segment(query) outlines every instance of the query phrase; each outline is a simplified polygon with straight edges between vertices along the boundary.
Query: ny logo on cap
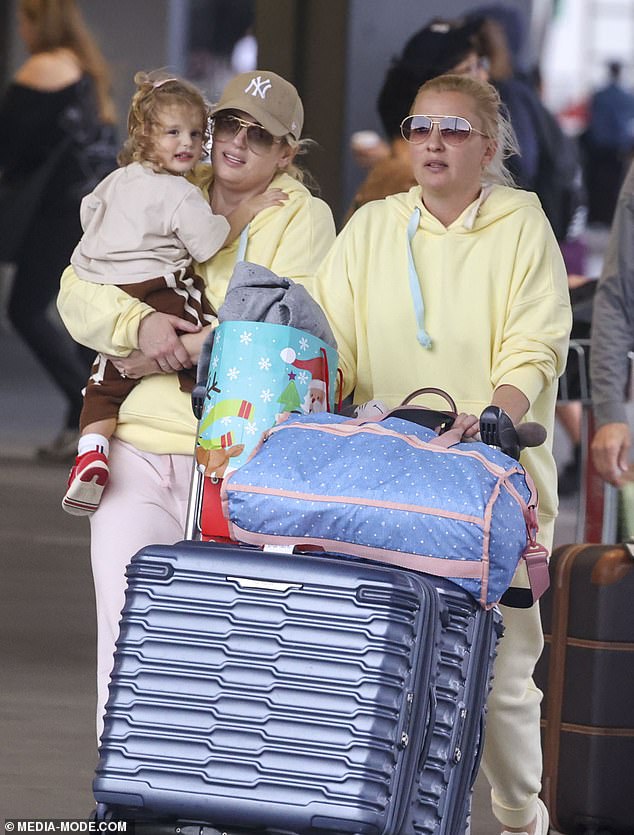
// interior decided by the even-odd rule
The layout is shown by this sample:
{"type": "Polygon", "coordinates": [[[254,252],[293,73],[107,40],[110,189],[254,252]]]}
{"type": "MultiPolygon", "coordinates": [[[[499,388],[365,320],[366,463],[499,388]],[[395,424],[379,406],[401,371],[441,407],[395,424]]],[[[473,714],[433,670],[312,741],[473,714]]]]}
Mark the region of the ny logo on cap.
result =
{"type": "Polygon", "coordinates": [[[250,92],[253,97],[259,96],[263,99],[265,99],[266,94],[272,85],[271,81],[268,79],[262,80],[260,75],[250,81],[249,85],[245,88],[244,92],[248,93],[250,92]]]}

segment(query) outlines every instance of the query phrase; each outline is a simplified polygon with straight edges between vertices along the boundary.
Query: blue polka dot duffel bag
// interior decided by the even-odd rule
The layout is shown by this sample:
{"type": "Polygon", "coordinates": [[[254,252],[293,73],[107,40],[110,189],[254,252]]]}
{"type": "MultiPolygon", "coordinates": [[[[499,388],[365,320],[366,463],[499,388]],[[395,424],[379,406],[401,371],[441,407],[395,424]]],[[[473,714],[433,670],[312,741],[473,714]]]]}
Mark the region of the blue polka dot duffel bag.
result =
{"type": "Polygon", "coordinates": [[[316,547],[328,552],[375,560],[446,577],[463,587],[487,608],[495,604],[509,587],[521,558],[526,558],[529,576],[535,579],[535,587],[547,585],[547,553],[535,543],[537,497],[534,485],[521,464],[498,449],[479,442],[461,442],[404,419],[389,416],[379,422],[364,423],[335,414],[292,415],[265,433],[248,462],[225,478],[222,489],[223,510],[233,539],[254,545],[316,547]]]}

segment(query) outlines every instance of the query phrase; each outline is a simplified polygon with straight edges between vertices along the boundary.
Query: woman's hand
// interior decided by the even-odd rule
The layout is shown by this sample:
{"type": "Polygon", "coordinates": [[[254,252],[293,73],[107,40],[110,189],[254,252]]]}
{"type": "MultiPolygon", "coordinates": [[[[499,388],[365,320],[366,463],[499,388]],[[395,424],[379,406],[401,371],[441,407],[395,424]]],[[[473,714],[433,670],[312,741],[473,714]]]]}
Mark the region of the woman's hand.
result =
{"type": "MultiPolygon", "coordinates": [[[[123,378],[138,379],[155,374],[164,373],[158,362],[150,358],[140,350],[135,350],[127,357],[123,358],[114,356],[104,355],[106,359],[110,360],[123,378]]],[[[190,367],[197,364],[201,349],[204,342],[213,327],[209,325],[201,329],[196,333],[187,333],[182,335],[181,340],[188,354],[190,367]]]]}
{"type": "Polygon", "coordinates": [[[518,424],[531,406],[525,395],[516,387],[509,384],[503,384],[494,391],[491,404],[499,407],[505,411],[510,417],[514,425],[518,424]]]}
{"type": "Polygon", "coordinates": [[[156,360],[150,359],[140,350],[135,350],[127,357],[123,358],[104,354],[103,356],[113,364],[122,377],[137,380],[150,375],[162,373],[161,369],[156,360]]]}
{"type": "Polygon", "coordinates": [[[139,349],[148,360],[155,360],[158,365],[158,370],[167,373],[192,367],[192,363],[189,353],[180,339],[180,333],[196,333],[200,332],[200,326],[170,314],[155,312],[145,317],[141,322],[138,332],[138,341],[139,349]]]}
{"type": "Polygon", "coordinates": [[[479,418],[472,414],[463,413],[459,413],[454,422],[452,427],[461,433],[461,439],[469,439],[477,437],[479,430],[479,418]]]}

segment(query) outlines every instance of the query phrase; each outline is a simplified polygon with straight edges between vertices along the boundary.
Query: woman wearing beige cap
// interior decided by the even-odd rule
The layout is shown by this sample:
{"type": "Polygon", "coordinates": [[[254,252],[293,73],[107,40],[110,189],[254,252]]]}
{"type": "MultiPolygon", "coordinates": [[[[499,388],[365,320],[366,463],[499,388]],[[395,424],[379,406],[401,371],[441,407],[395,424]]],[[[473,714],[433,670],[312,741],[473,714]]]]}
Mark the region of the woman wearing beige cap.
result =
{"type": "MultiPolygon", "coordinates": [[[[176,372],[195,363],[205,334],[186,321],[156,311],[113,286],[80,281],[69,267],[62,277],[58,309],[74,339],[114,358],[121,373],[141,380],[120,408],[117,428],[110,447],[110,478],[97,511],[91,517],[91,556],[96,595],[98,630],[98,727],[100,731],[119,618],[124,599],[126,564],[139,549],[149,543],[172,544],[183,538],[196,429],[189,396],[180,391],[176,372]]],[[[242,201],[274,187],[284,192],[287,199],[258,213],[238,238],[195,269],[205,280],[207,298],[216,310],[221,306],[236,260],[249,260],[300,283],[313,273],[336,237],[331,210],[304,187],[294,159],[301,148],[303,109],[296,87],[272,72],[257,70],[236,76],[228,84],[218,104],[213,107],[211,164],[196,169],[197,182],[208,196],[214,213],[228,215],[242,201]]]]}

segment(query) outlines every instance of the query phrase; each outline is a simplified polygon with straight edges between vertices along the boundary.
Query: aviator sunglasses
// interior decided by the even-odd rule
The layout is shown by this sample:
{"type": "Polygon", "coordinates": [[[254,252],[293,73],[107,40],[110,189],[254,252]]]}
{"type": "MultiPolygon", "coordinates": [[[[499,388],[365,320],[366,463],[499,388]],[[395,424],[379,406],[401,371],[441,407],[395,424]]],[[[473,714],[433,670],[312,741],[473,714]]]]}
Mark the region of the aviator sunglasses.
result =
{"type": "Polygon", "coordinates": [[[422,143],[432,134],[434,124],[438,126],[439,132],[443,141],[452,146],[460,145],[466,141],[473,132],[485,137],[486,134],[474,128],[466,118],[457,116],[411,115],[403,120],[400,127],[403,138],[408,142],[414,144],[422,143]]]}
{"type": "Polygon", "coordinates": [[[275,137],[259,124],[252,122],[246,121],[230,113],[219,113],[213,117],[212,135],[219,141],[227,141],[233,139],[243,127],[245,131],[246,141],[250,150],[257,154],[266,154],[274,144],[282,140],[275,137]]]}

